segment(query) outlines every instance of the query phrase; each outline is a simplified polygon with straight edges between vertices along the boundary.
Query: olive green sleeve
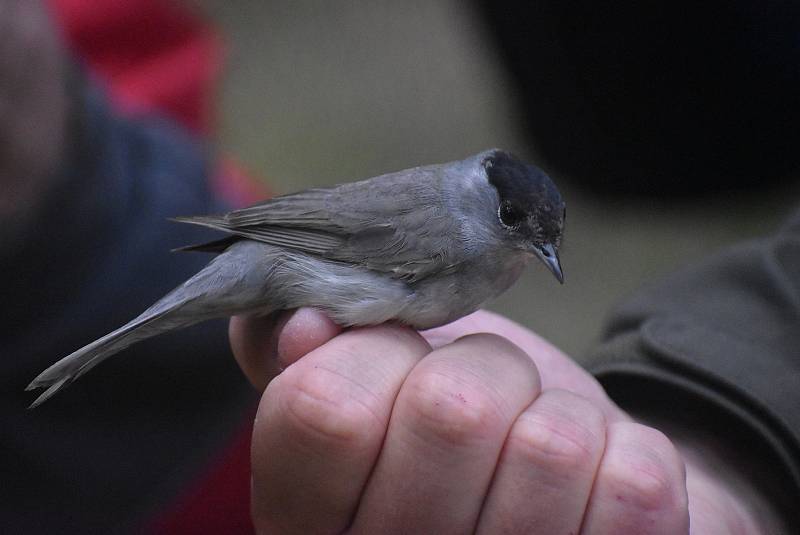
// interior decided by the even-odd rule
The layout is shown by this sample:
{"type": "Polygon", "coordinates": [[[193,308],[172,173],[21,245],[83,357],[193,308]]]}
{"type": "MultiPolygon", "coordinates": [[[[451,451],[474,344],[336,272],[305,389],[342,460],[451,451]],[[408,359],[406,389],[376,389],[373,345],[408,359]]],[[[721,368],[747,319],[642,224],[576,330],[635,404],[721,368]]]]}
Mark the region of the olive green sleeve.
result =
{"type": "Polygon", "coordinates": [[[640,292],[613,312],[601,343],[588,354],[589,367],[613,399],[631,413],[646,420],[669,421],[690,433],[700,433],[735,449],[745,471],[778,508],[794,512],[800,501],[800,211],[778,233],[770,237],[736,246],[682,271],[640,292]]]}

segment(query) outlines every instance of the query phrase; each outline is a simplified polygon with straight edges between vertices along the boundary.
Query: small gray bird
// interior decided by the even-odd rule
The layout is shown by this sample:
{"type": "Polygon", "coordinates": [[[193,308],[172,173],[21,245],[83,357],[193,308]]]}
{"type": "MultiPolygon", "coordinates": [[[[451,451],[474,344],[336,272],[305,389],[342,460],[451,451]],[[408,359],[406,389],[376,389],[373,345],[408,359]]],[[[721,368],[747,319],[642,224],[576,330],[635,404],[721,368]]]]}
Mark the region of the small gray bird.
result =
{"type": "Polygon", "coordinates": [[[230,234],[221,240],[180,249],[219,253],[206,267],[127,324],[63,358],[36,377],[26,389],[47,388],[30,406],[34,408],[108,357],[143,339],[213,318],[240,314],[263,315],[279,310],[306,307],[317,307],[342,326],[370,325],[395,320],[420,330],[449,323],[470,313],[514,284],[531,257],[539,258],[562,284],[563,277],[558,255],[565,217],[565,205],[554,183],[540,169],[496,148],[460,161],[414,168],[328,188],[311,189],[283,196],[222,215],[176,218],[177,221],[210,227],[230,234]]]}

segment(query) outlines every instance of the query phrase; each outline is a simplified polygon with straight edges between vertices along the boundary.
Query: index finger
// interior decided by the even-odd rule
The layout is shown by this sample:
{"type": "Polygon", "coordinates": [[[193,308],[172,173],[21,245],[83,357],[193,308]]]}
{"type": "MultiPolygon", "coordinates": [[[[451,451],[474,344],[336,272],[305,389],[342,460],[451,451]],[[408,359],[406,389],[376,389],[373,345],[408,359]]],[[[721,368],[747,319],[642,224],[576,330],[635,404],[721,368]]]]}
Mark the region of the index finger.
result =
{"type": "Polygon", "coordinates": [[[344,530],[352,517],[381,448],[395,398],[408,373],[431,348],[415,331],[394,325],[381,326],[349,330],[308,354],[270,383],[261,401],[254,426],[252,444],[252,511],[254,522],[266,532],[293,533],[335,533],[344,530]]]}

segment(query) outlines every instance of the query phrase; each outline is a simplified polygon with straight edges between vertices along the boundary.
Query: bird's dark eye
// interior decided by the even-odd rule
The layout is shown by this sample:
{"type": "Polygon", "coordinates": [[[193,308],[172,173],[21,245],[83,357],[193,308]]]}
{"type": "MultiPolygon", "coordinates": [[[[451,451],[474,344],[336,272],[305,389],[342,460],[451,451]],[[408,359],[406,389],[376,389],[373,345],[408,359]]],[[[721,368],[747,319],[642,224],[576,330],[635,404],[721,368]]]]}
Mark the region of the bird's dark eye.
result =
{"type": "Polygon", "coordinates": [[[513,228],[519,225],[524,216],[521,210],[515,207],[508,201],[503,201],[500,205],[498,212],[502,224],[508,227],[513,228]]]}

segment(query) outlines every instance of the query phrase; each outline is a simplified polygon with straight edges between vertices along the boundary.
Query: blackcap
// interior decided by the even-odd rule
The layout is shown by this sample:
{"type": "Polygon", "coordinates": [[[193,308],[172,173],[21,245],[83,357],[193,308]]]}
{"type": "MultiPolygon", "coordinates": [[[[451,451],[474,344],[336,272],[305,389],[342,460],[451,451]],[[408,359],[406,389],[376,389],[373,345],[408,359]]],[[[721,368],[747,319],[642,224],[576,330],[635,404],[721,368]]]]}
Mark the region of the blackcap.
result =
{"type": "Polygon", "coordinates": [[[393,320],[421,330],[449,323],[474,311],[513,285],[530,259],[538,257],[560,282],[564,282],[558,254],[565,218],[565,205],[553,181],[542,170],[496,148],[456,162],[412,168],[352,183],[289,194],[222,215],[175,218],[181,222],[205,226],[227,233],[221,240],[182,249],[217,253],[207,266],[128,323],[60,360],[35,378],[27,389],[47,388],[30,407],[37,406],[108,357],[141,340],[212,318],[241,314],[262,315],[285,309],[315,306],[343,326],[371,325],[393,320]]]}

